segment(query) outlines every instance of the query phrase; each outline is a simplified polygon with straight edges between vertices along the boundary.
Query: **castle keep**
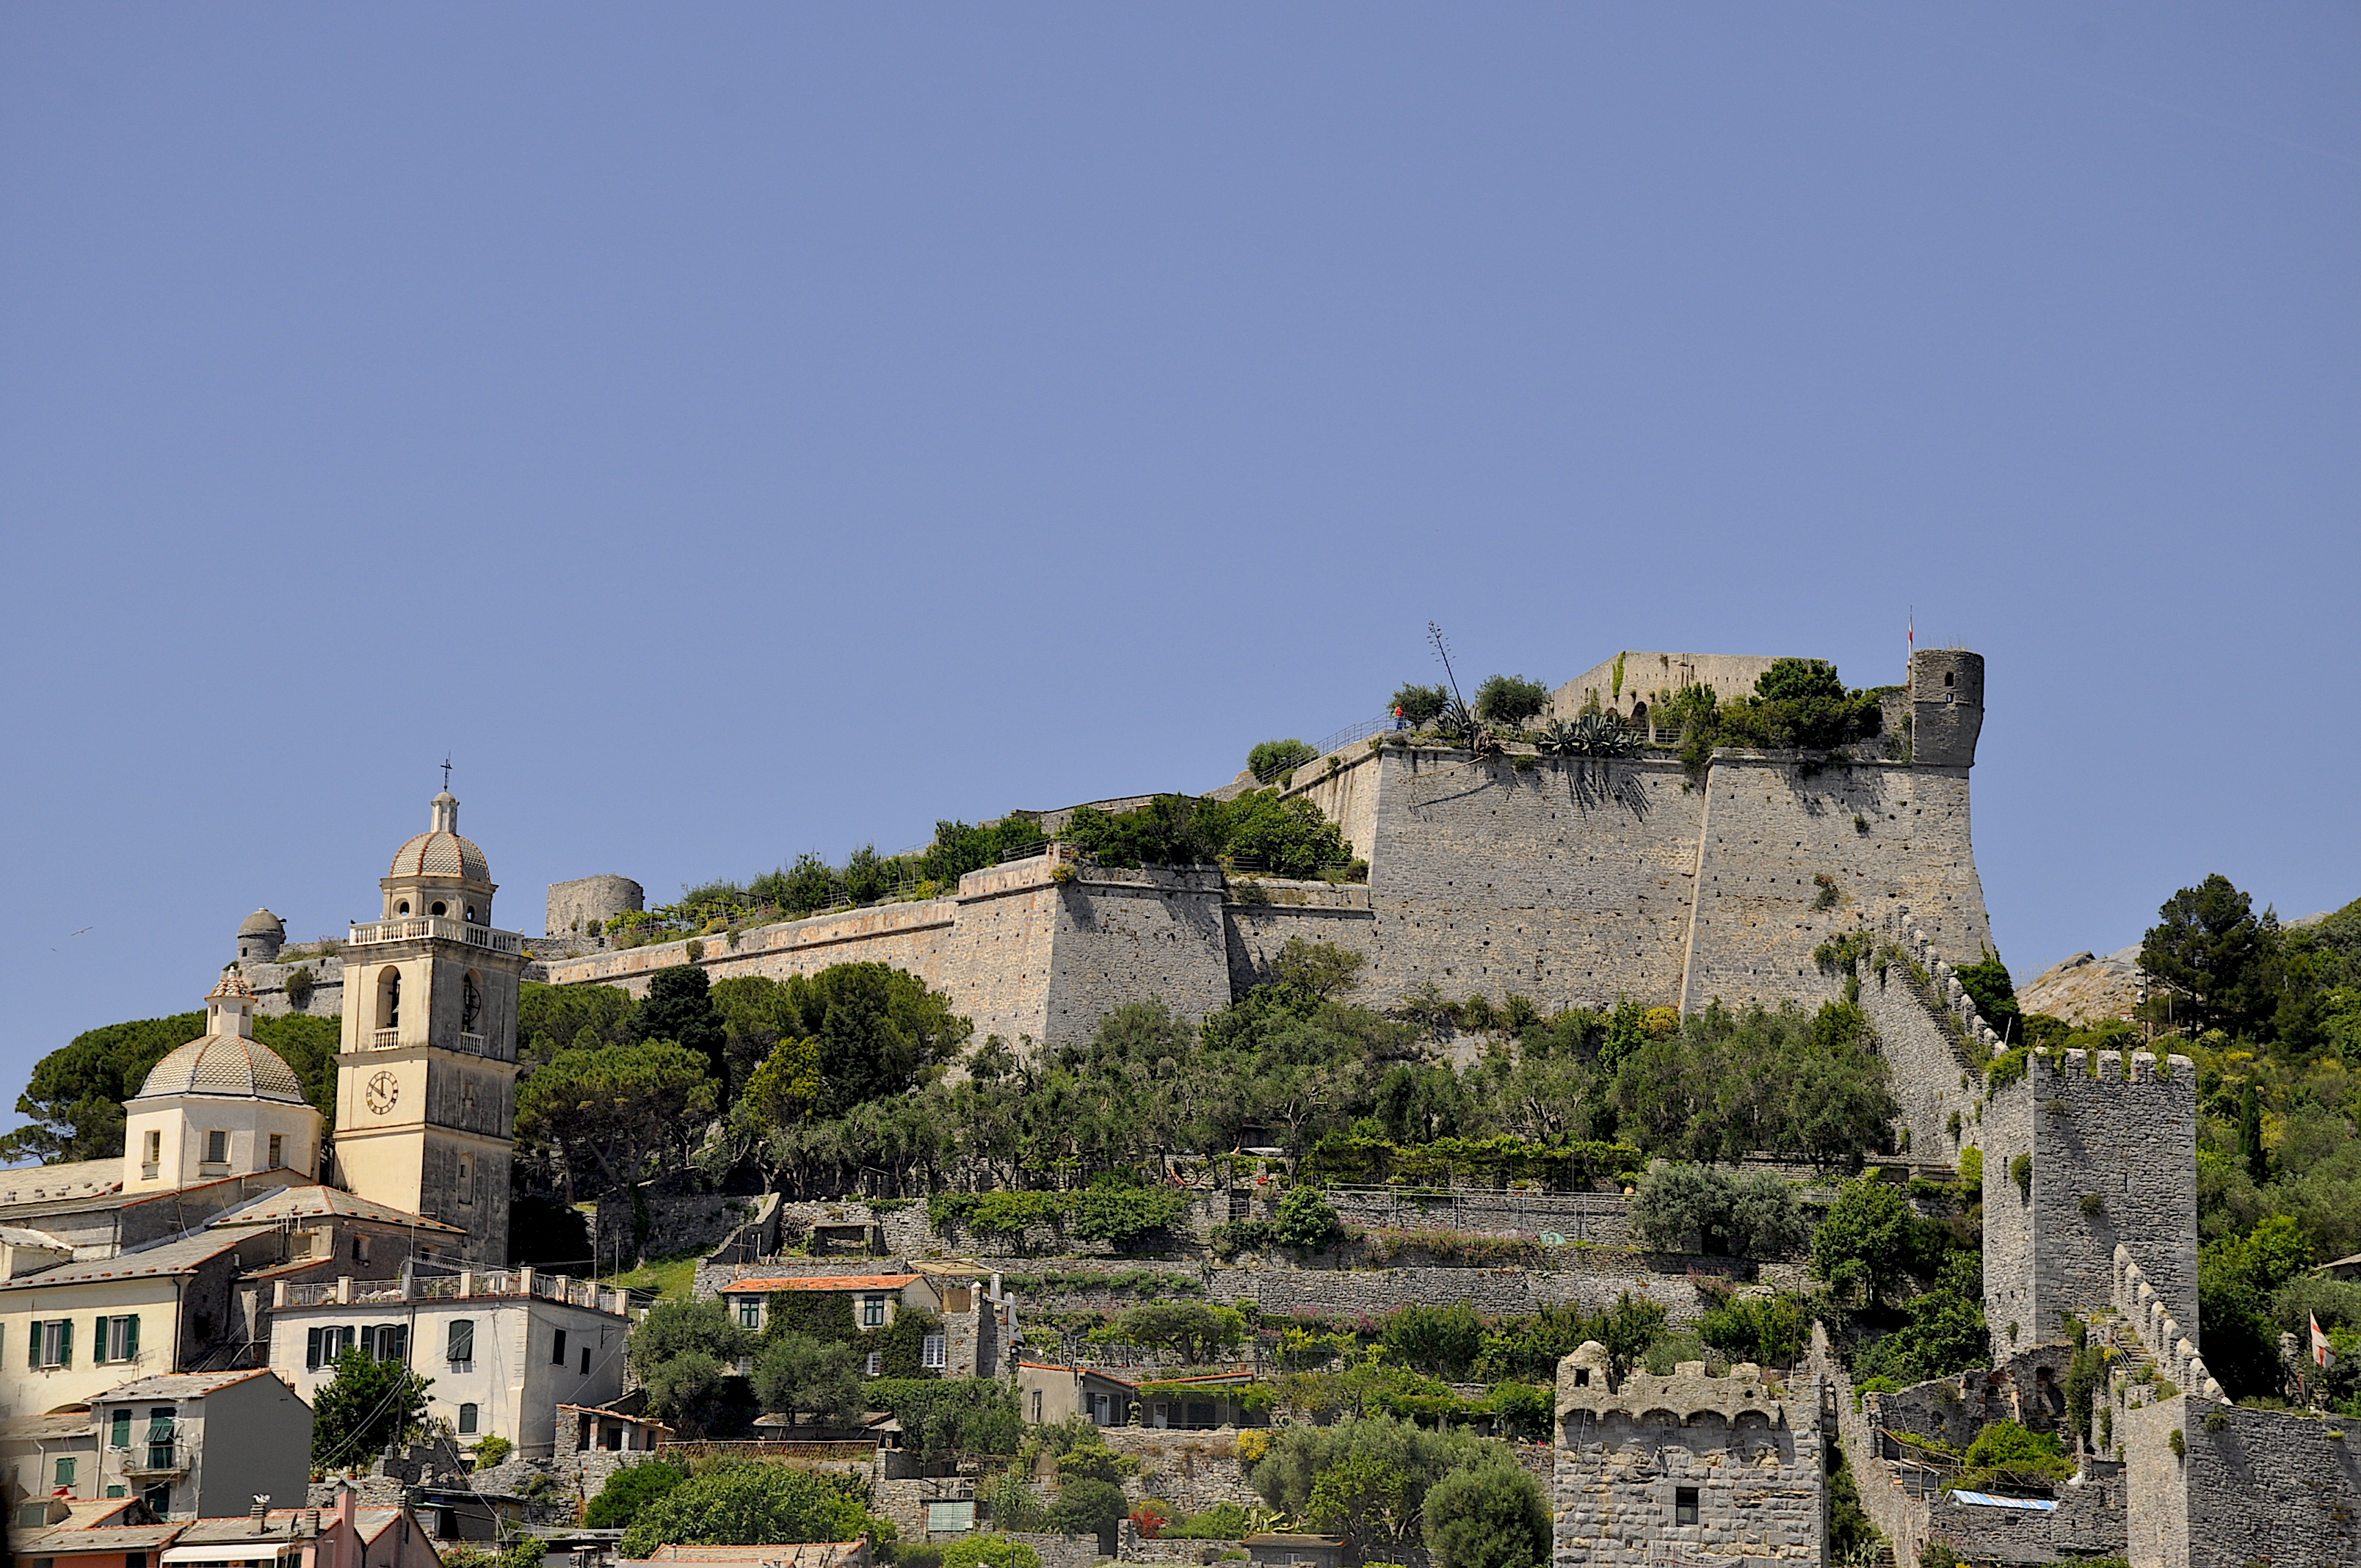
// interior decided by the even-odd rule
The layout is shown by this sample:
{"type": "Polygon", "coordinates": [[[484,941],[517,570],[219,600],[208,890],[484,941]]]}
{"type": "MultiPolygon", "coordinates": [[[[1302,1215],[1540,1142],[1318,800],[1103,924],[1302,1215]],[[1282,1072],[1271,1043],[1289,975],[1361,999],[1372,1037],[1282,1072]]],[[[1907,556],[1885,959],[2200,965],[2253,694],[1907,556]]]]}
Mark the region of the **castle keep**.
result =
{"type": "MultiPolygon", "coordinates": [[[[1719,750],[1697,776],[1663,754],[1615,760],[1480,759],[1465,752],[1356,740],[1296,770],[1286,790],[1316,802],[1369,865],[1366,886],[1231,878],[1213,871],[1122,871],[1074,864],[1058,852],[969,874],[948,896],[829,914],[723,937],[548,959],[548,981],[642,988],[654,970],[695,961],[715,977],[807,973],[837,962],[875,959],[909,970],[947,992],[983,1034],[1055,1044],[1086,1037],[1113,1007],[1154,997],[1191,1016],[1222,1007],[1267,972],[1270,958],[1290,937],[1333,942],[1367,954],[1364,997],[1384,1006],[1431,985],[1450,996],[1523,994],[1543,1006],[1819,1001],[1830,992],[1811,955],[1831,932],[1903,917],[1941,951],[1972,961],[1989,944],[1989,924],[1971,849],[1969,780],[1982,718],[1983,659],[1971,652],[1925,649],[1913,657],[1907,691],[1889,705],[1883,754],[1809,766],[1788,755],[1719,750]]],[[[606,877],[553,888],[553,934],[597,917],[602,895],[629,901],[638,885],[606,877]]]]}

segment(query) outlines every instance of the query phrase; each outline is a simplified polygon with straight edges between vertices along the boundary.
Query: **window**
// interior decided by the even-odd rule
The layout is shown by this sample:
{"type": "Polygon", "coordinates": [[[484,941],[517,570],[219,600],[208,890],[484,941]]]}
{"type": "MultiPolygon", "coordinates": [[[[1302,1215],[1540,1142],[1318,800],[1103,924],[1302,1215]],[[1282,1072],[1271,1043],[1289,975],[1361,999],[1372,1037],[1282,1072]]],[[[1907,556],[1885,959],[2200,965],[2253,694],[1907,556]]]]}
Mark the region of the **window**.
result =
{"type": "Polygon", "coordinates": [[[864,1375],[871,1377],[880,1376],[883,1373],[883,1356],[881,1352],[872,1351],[866,1354],[864,1365],[864,1375]]]}
{"type": "Polygon", "coordinates": [[[1587,1387],[1590,1383],[1590,1370],[1587,1368],[1576,1368],[1575,1375],[1575,1382],[1576,1387],[1587,1387]]]}
{"type": "Polygon", "coordinates": [[[886,1297],[882,1293],[864,1294],[862,1308],[862,1327],[866,1328],[883,1327],[886,1321],[886,1297]]]}
{"type": "Polygon", "coordinates": [[[474,1434],[478,1432],[479,1420],[479,1408],[477,1403],[462,1403],[458,1408],[456,1430],[459,1434],[474,1434]]]}
{"type": "MultiPolygon", "coordinates": [[[[461,989],[461,1007],[460,1028],[463,1034],[481,1034],[481,993],[477,976],[472,970],[463,976],[461,989]]],[[[469,911],[470,919],[473,915],[472,906],[469,911]]]]}
{"type": "Polygon", "coordinates": [[[100,1363],[134,1361],[137,1358],[139,1318],[136,1315],[95,1318],[93,1324],[93,1360],[100,1363]]]}
{"type": "Polygon", "coordinates": [[[1955,673],[1946,672],[1944,678],[1944,684],[1946,687],[1951,687],[1955,685],[1956,676],[1955,673]]]}
{"type": "Polygon", "coordinates": [[[1038,1424],[1043,1420],[1044,1395],[1042,1390],[1036,1389],[1031,1392],[1031,1420],[1038,1424]]]}
{"type": "Polygon", "coordinates": [[[306,1369],[315,1371],[332,1365],[340,1354],[355,1347],[357,1330],[348,1325],[324,1325],[306,1330],[306,1369]]]}
{"type": "Polygon", "coordinates": [[[120,1484],[114,1484],[107,1486],[105,1490],[105,1497],[110,1499],[125,1498],[128,1495],[127,1486],[120,1484]]]}
{"type": "Polygon", "coordinates": [[[431,905],[429,912],[432,916],[438,917],[445,916],[447,910],[446,902],[438,900],[431,905]]]}
{"type": "Polygon", "coordinates": [[[276,1169],[284,1167],[284,1135],[275,1134],[269,1136],[267,1168],[276,1169]]]}
{"type": "Polygon", "coordinates": [[[1699,1489],[1693,1487],[1678,1487],[1675,1493],[1675,1524],[1681,1526],[1694,1526],[1699,1523],[1699,1489]]]}
{"type": "Polygon", "coordinates": [[[71,1320],[54,1320],[35,1322],[30,1327],[29,1365],[35,1367],[62,1367],[71,1365],[72,1332],[71,1320]]]}
{"type": "Polygon", "coordinates": [[[228,1160],[228,1132],[222,1129],[213,1129],[207,1131],[204,1157],[205,1163],[223,1164],[228,1160]]]}
{"type": "Polygon", "coordinates": [[[60,1456],[55,1460],[53,1486],[70,1488],[75,1485],[78,1465],[76,1458],[71,1456],[60,1456]]]}
{"type": "Polygon", "coordinates": [[[591,1350],[586,1345],[579,1349],[579,1375],[586,1376],[590,1373],[591,1350]]]}
{"type": "Polygon", "coordinates": [[[126,1408],[112,1411],[110,1422],[109,1436],[110,1446],[116,1448],[128,1448],[130,1444],[131,1411],[126,1408]]]}
{"type": "Polygon", "coordinates": [[[446,1359],[456,1368],[470,1365],[473,1359],[474,1321],[462,1319],[450,1321],[446,1332],[446,1359]]]}
{"type": "Polygon", "coordinates": [[[374,1325],[363,1331],[361,1343],[374,1360],[381,1362],[406,1361],[408,1327],[401,1324],[374,1325]]]}
{"type": "Polygon", "coordinates": [[[146,1132],[143,1164],[148,1167],[160,1166],[160,1130],[152,1129],[146,1132]]]}
{"type": "Polygon", "coordinates": [[[474,1185],[474,1173],[472,1157],[464,1154],[458,1157],[457,1167],[457,1201],[463,1205],[471,1205],[473,1201],[474,1185]]]}
{"type": "MultiPolygon", "coordinates": [[[[401,987],[401,974],[398,969],[389,967],[379,975],[376,1027],[380,1030],[398,1029],[400,1025],[401,987]]],[[[408,914],[406,904],[401,913],[408,914]]]]}
{"type": "Polygon", "coordinates": [[[762,1302],[759,1298],[749,1296],[741,1298],[739,1301],[739,1321],[741,1328],[758,1329],[762,1326],[762,1302]]]}
{"type": "Polygon", "coordinates": [[[151,1407],[147,1434],[148,1468],[164,1470],[173,1463],[173,1449],[177,1432],[176,1410],[173,1406],[151,1407]]]}
{"type": "Polygon", "coordinates": [[[556,1329],[554,1334],[552,1361],[554,1365],[563,1365],[566,1360],[567,1332],[563,1329],[556,1329]]]}
{"type": "Polygon", "coordinates": [[[933,1369],[943,1369],[947,1363],[947,1336],[939,1333],[925,1335],[922,1342],[922,1366],[933,1369]]]}
{"type": "Polygon", "coordinates": [[[358,1263],[367,1263],[369,1259],[369,1241],[367,1236],[357,1234],[351,1237],[350,1249],[352,1261],[358,1263]]]}

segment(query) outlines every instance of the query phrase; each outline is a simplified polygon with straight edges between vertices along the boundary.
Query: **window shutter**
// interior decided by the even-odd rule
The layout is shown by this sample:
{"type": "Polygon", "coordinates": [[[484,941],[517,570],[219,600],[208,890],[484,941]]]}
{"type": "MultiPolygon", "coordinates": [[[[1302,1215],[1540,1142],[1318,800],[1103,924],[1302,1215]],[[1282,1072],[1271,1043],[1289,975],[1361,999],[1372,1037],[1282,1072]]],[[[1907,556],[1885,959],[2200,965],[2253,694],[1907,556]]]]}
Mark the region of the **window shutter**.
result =
{"type": "Polygon", "coordinates": [[[454,1363],[471,1363],[473,1359],[473,1337],[474,1324],[472,1320],[453,1320],[448,1324],[446,1359],[454,1363]]]}
{"type": "Polygon", "coordinates": [[[324,1328],[314,1325],[307,1331],[306,1343],[306,1370],[317,1370],[323,1363],[324,1337],[324,1328]]]}
{"type": "Polygon", "coordinates": [[[139,1317],[135,1314],[118,1320],[121,1326],[118,1354],[126,1361],[136,1359],[138,1354],[139,1317]]]}
{"type": "Polygon", "coordinates": [[[100,1315],[93,1320],[93,1364],[104,1363],[108,1359],[109,1319],[100,1315]]]}
{"type": "Polygon", "coordinates": [[[71,1320],[60,1320],[56,1325],[58,1345],[57,1350],[56,1364],[60,1366],[69,1366],[71,1363],[72,1323],[71,1320]]]}

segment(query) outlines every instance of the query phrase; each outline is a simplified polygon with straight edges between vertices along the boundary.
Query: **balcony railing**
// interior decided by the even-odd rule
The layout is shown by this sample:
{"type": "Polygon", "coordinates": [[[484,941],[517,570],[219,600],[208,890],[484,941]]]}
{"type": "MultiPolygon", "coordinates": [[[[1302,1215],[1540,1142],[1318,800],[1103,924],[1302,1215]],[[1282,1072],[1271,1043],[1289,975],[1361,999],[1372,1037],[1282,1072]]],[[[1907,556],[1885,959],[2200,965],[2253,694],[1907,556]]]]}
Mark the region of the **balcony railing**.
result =
{"type": "Polygon", "coordinates": [[[122,1472],[128,1478],[146,1478],[180,1475],[189,1469],[189,1459],[182,1446],[176,1442],[168,1440],[141,1442],[123,1450],[122,1472]]]}
{"type": "Polygon", "coordinates": [[[367,1280],[346,1277],[333,1281],[279,1282],[274,1304],[277,1308],[528,1296],[614,1315],[628,1315],[631,1309],[630,1292],[602,1286],[594,1281],[522,1268],[501,1270],[468,1270],[450,1276],[402,1276],[391,1280],[367,1280]]]}
{"type": "Polygon", "coordinates": [[[522,933],[503,931],[463,920],[431,916],[411,916],[352,926],[347,946],[358,946],[427,938],[445,939],[503,953],[521,953],[523,938],[522,933]]]}

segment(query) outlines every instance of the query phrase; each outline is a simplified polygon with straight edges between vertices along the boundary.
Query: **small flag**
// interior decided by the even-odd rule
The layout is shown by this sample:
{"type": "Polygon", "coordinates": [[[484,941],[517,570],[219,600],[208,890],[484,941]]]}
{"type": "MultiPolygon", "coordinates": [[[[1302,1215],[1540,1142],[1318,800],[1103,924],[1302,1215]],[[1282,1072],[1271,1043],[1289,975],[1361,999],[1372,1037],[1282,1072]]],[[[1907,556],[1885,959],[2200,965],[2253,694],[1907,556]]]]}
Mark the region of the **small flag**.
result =
{"type": "Polygon", "coordinates": [[[2312,1357],[2318,1365],[2324,1369],[2328,1366],[2332,1354],[2329,1339],[2317,1322],[2316,1314],[2308,1314],[2312,1357]]]}
{"type": "Polygon", "coordinates": [[[1907,640],[1910,649],[1915,652],[1915,609],[1910,612],[1907,634],[1907,640]]]}

